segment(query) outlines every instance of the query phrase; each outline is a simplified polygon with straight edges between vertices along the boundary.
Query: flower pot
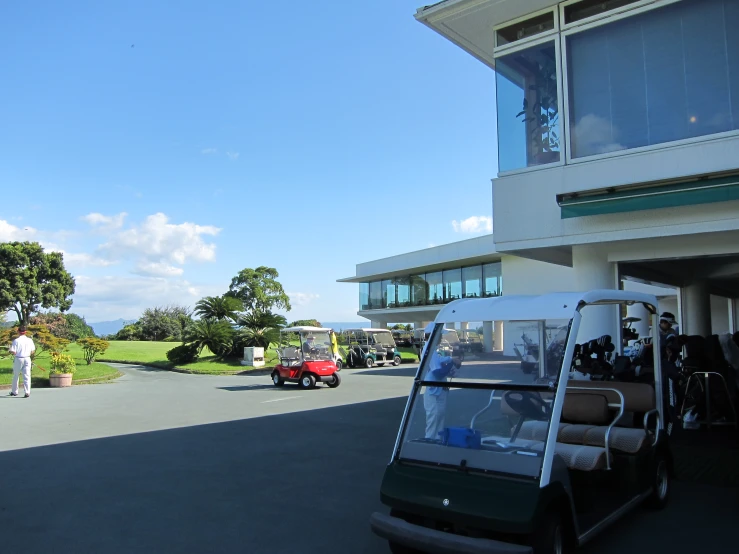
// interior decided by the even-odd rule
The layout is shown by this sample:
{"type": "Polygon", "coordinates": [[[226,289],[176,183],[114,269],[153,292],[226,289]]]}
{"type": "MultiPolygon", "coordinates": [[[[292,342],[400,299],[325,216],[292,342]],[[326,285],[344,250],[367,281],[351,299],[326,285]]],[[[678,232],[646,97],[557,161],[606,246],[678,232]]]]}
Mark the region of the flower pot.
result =
{"type": "Polygon", "coordinates": [[[69,373],[63,374],[49,374],[50,384],[51,387],[67,387],[71,386],[73,374],[69,373]]]}

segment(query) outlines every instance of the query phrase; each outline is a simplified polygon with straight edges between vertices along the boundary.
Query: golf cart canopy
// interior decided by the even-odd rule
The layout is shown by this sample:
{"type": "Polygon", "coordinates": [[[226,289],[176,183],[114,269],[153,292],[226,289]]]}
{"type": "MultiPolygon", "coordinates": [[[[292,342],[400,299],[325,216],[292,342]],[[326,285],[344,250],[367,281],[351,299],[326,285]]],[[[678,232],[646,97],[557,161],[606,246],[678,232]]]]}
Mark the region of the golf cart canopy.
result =
{"type": "Polygon", "coordinates": [[[304,332],[328,332],[332,330],[328,328],[313,327],[311,326],[297,326],[295,327],[281,328],[281,332],[293,332],[297,333],[304,332]]]}
{"type": "MultiPolygon", "coordinates": [[[[652,313],[656,313],[658,304],[655,296],[641,293],[615,290],[596,290],[580,293],[554,293],[542,295],[524,295],[502,296],[482,299],[470,298],[453,301],[442,308],[434,322],[506,321],[568,320],[585,305],[598,305],[620,303],[642,303],[652,313]]],[[[427,333],[436,325],[431,323],[427,328],[427,333]]]]}

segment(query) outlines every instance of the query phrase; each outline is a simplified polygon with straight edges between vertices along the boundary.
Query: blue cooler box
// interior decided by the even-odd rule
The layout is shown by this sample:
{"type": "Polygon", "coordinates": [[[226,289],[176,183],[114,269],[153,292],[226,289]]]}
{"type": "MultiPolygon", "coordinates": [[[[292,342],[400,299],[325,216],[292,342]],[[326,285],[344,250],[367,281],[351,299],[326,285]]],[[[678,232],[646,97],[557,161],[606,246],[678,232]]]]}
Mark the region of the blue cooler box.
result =
{"type": "Polygon", "coordinates": [[[473,429],[457,427],[449,427],[440,433],[443,445],[464,448],[479,449],[481,445],[481,435],[479,431],[473,429]]]}

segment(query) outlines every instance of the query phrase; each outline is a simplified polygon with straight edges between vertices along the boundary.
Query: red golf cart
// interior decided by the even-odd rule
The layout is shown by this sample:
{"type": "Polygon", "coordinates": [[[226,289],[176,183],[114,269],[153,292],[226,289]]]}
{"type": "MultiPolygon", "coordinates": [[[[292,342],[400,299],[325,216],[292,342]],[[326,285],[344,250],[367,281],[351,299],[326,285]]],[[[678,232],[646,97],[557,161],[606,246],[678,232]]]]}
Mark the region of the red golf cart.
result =
{"type": "Polygon", "coordinates": [[[286,382],[297,383],[302,389],[310,389],[315,387],[318,382],[324,383],[331,388],[337,388],[341,381],[334,358],[331,346],[330,329],[304,326],[281,329],[280,343],[277,351],[281,361],[274,369],[271,375],[274,385],[281,388],[286,382]]]}

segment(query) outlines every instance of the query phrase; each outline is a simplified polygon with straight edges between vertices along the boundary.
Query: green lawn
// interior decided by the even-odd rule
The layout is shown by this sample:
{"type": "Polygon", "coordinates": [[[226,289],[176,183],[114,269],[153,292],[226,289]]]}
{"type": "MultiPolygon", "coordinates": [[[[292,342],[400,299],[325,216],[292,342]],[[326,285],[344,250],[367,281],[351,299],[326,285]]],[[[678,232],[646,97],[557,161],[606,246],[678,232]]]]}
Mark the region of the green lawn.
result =
{"type": "MultiPolygon", "coordinates": [[[[100,363],[94,363],[89,366],[81,356],[78,348],[75,352],[69,351],[75,359],[77,367],[73,377],[73,383],[81,384],[106,381],[117,378],[121,375],[117,370],[107,365],[100,363]]],[[[50,359],[48,354],[41,354],[35,360],[36,365],[33,366],[31,376],[31,387],[49,387],[48,371],[50,364],[50,359]],[[38,367],[39,365],[43,370],[38,367]]],[[[12,357],[7,357],[0,360],[0,386],[12,384],[12,357]]]]}

